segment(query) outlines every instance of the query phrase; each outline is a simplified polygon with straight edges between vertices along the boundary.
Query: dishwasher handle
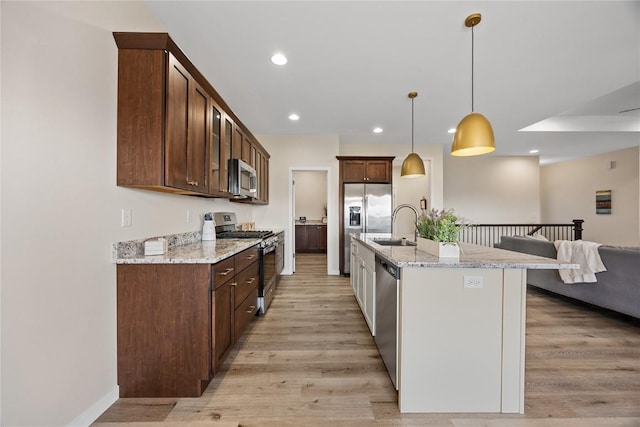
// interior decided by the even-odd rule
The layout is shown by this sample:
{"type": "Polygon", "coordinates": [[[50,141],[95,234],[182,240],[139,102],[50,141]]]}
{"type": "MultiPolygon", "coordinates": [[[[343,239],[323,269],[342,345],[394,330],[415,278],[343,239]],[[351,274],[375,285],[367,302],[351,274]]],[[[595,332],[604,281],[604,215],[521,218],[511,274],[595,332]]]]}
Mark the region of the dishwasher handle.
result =
{"type": "Polygon", "coordinates": [[[392,264],[387,260],[378,256],[375,257],[376,264],[380,265],[383,269],[395,279],[397,280],[399,275],[398,272],[398,267],[392,264]]]}

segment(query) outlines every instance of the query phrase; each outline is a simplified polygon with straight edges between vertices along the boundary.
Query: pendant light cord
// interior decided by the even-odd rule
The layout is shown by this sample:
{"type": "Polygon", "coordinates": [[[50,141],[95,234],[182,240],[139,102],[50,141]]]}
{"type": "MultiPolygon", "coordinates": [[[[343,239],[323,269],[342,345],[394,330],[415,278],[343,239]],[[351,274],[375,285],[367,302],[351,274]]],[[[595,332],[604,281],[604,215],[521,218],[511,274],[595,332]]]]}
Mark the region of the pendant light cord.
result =
{"type": "Polygon", "coordinates": [[[472,33],[472,45],[471,66],[472,69],[471,72],[472,81],[471,82],[472,88],[471,99],[472,103],[472,107],[471,109],[473,113],[474,111],[474,28],[475,25],[471,27],[472,33]]]}
{"type": "Polygon", "coordinates": [[[414,150],[414,98],[410,99],[412,100],[412,133],[411,138],[412,146],[411,151],[413,154],[414,150]]]}

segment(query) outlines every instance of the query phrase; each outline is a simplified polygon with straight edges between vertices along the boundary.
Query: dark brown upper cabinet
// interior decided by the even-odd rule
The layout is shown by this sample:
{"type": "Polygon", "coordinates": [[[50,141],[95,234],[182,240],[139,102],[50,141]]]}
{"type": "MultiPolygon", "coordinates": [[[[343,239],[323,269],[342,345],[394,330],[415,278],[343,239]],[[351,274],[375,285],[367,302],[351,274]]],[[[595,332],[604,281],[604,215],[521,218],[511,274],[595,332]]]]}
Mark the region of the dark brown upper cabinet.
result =
{"type": "Polygon", "coordinates": [[[201,193],[208,193],[208,148],[210,119],[208,110],[209,98],[204,90],[178,61],[173,55],[167,53],[169,65],[166,116],[165,165],[165,183],[168,187],[201,193]]]}
{"type": "MultiPolygon", "coordinates": [[[[233,158],[254,159],[259,151],[268,162],[269,155],[210,84],[166,33],[116,33],[114,38],[118,47],[118,100],[117,185],[183,194],[210,197],[233,197],[228,191],[228,159],[233,158]]],[[[243,201],[263,204],[268,203],[268,198],[262,197],[243,201]]],[[[268,181],[259,183],[260,186],[268,185],[268,181]]]]}
{"type": "Polygon", "coordinates": [[[342,156],[337,156],[337,159],[340,160],[340,181],[343,183],[391,183],[392,179],[392,162],[395,157],[368,157],[342,156]]]}

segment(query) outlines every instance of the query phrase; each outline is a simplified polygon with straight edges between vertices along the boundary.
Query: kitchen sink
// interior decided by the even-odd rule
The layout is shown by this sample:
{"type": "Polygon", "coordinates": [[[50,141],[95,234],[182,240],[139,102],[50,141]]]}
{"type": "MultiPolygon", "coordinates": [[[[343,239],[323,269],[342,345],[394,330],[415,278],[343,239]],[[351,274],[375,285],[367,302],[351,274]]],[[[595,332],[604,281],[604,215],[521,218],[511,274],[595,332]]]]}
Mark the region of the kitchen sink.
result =
{"type": "Polygon", "coordinates": [[[415,242],[405,239],[377,238],[373,238],[373,242],[383,246],[415,246],[418,244],[415,242]]]}

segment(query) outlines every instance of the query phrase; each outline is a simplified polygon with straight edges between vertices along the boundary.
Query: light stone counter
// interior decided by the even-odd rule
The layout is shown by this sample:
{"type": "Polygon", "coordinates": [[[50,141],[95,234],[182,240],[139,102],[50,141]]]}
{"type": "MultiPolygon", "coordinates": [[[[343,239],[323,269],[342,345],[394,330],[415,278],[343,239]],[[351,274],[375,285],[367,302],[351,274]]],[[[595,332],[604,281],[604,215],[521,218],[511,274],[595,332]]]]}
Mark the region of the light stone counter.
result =
{"type": "Polygon", "coordinates": [[[375,243],[373,239],[391,237],[390,233],[361,233],[353,237],[375,252],[375,253],[398,267],[458,268],[479,268],[520,269],[575,269],[580,267],[575,264],[564,264],[552,259],[511,251],[471,244],[460,243],[461,252],[459,259],[442,259],[418,249],[414,246],[385,246],[375,243]]]}
{"type": "Polygon", "coordinates": [[[118,243],[114,245],[113,251],[114,263],[119,264],[214,264],[259,243],[262,239],[219,239],[212,241],[200,241],[201,234],[197,232],[176,235],[164,236],[169,241],[167,253],[160,255],[144,256],[144,239],[118,243]]]}
{"type": "Polygon", "coordinates": [[[323,220],[307,220],[304,222],[302,222],[298,220],[296,220],[294,225],[311,226],[318,226],[327,225],[327,223],[322,221],[323,220]]]}

